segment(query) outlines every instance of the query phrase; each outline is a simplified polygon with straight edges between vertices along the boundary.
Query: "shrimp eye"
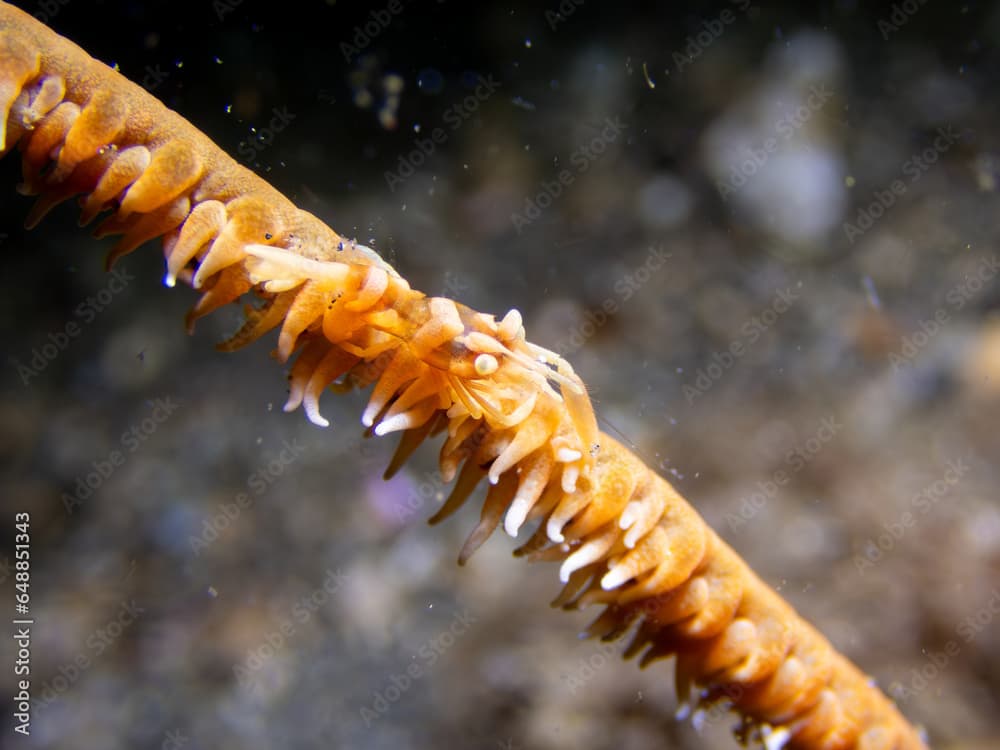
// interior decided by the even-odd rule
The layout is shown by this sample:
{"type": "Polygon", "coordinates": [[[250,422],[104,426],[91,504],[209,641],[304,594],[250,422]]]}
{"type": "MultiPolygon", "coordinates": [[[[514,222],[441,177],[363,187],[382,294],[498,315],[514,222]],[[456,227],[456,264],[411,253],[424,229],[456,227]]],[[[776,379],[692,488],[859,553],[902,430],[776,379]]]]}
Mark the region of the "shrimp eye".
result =
{"type": "Polygon", "coordinates": [[[495,356],[485,353],[481,353],[476,358],[474,362],[474,368],[478,376],[487,376],[496,372],[499,366],[499,364],[495,356]]]}

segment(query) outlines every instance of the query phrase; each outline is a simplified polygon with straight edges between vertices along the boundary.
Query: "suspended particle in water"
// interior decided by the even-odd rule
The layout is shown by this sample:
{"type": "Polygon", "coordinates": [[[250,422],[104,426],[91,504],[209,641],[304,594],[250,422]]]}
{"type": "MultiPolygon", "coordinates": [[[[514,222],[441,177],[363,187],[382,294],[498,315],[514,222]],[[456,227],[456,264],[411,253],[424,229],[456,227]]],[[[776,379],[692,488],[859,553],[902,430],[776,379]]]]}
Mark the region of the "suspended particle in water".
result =
{"type": "Polygon", "coordinates": [[[423,93],[433,95],[441,93],[444,87],[444,77],[437,69],[431,68],[425,68],[418,72],[417,81],[417,87],[423,93]]]}
{"type": "Polygon", "coordinates": [[[881,304],[874,282],[871,277],[866,275],[862,278],[863,285],[865,289],[869,304],[875,309],[881,309],[881,304]]]}
{"type": "Polygon", "coordinates": [[[650,89],[655,89],[656,86],[654,81],[650,77],[646,61],[642,63],[642,67],[646,83],[650,89]]]}

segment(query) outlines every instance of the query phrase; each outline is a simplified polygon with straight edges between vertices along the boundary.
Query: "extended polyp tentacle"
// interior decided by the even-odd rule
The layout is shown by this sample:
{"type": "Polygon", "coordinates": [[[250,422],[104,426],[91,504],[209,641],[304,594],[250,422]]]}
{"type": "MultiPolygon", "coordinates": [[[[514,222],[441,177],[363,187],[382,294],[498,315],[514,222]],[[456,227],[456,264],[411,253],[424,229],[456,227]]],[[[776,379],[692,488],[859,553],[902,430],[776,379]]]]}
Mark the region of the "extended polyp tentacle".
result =
{"type": "Polygon", "coordinates": [[[525,558],[530,562],[534,562],[536,553],[550,547],[554,546],[545,531],[544,525],[540,525],[520,546],[514,549],[513,553],[514,557],[525,558]]]}
{"type": "Polygon", "coordinates": [[[404,386],[424,374],[427,370],[427,366],[411,353],[409,348],[400,346],[397,350],[390,363],[376,383],[369,400],[368,404],[363,412],[361,422],[367,427],[372,427],[378,417],[386,408],[390,402],[404,386]]]}
{"type": "MultiPolygon", "coordinates": [[[[478,448],[488,431],[482,420],[466,417],[461,418],[461,423],[455,433],[443,443],[439,456],[439,471],[444,482],[452,482],[461,464],[478,448]]],[[[457,420],[451,419],[452,424],[457,420]]]]}
{"type": "Polygon", "coordinates": [[[470,459],[463,465],[450,494],[440,509],[427,520],[429,524],[434,525],[446,519],[460,508],[468,498],[471,493],[480,483],[486,472],[479,464],[470,459]]]}
{"type": "Polygon", "coordinates": [[[644,601],[634,606],[642,606],[651,622],[664,626],[671,625],[686,619],[705,608],[709,601],[710,593],[708,583],[701,575],[692,575],[687,581],[670,591],[659,594],[644,601]]]}
{"type": "MultiPolygon", "coordinates": [[[[568,575],[560,592],[550,603],[551,607],[569,610],[578,608],[578,600],[581,594],[590,588],[595,578],[599,576],[599,565],[588,565],[572,572],[568,575]]],[[[539,562],[546,561],[547,557],[551,556],[556,547],[542,548],[528,555],[529,562],[539,562]]],[[[553,559],[558,560],[558,556],[553,559]]]]}
{"type": "Polygon", "coordinates": [[[657,568],[663,562],[672,557],[671,542],[675,541],[669,528],[661,525],[656,527],[648,534],[632,549],[612,565],[601,581],[602,588],[606,590],[614,589],[629,581],[657,568]]]}
{"type": "Polygon", "coordinates": [[[298,408],[304,398],[309,381],[319,364],[329,351],[330,346],[325,340],[318,338],[313,338],[306,343],[295,359],[289,373],[289,396],[283,408],[284,412],[291,412],[298,408]]]}
{"type": "Polygon", "coordinates": [[[520,476],[518,488],[505,517],[504,525],[505,533],[515,538],[529,514],[541,497],[554,471],[555,463],[550,447],[546,446],[537,450],[522,461],[520,467],[520,476]]]}
{"type": "Polygon", "coordinates": [[[581,633],[579,637],[589,639],[598,638],[604,641],[616,640],[621,637],[633,626],[640,613],[634,608],[623,608],[614,603],[605,606],[599,615],[587,625],[581,633]]]}
{"type": "MultiPolygon", "coordinates": [[[[390,419],[409,410],[415,405],[431,397],[436,397],[442,394],[445,376],[432,368],[427,368],[420,376],[401,391],[383,418],[390,419]]],[[[442,404],[442,408],[446,408],[448,404],[442,404]]]]}
{"type": "Polygon", "coordinates": [[[632,550],[626,554],[626,558],[633,554],[641,555],[640,550],[647,539],[658,548],[660,559],[649,575],[638,580],[635,585],[623,592],[619,600],[622,604],[626,604],[672,590],[686,581],[703,560],[706,552],[706,537],[697,529],[675,526],[665,522],[657,527],[632,550]]]}
{"type": "Polygon", "coordinates": [[[268,331],[282,324],[295,297],[294,292],[287,292],[267,299],[260,308],[255,308],[249,304],[244,307],[244,322],[239,331],[227,340],[217,343],[216,348],[220,351],[234,351],[258,339],[268,331]]]}
{"type": "Polygon", "coordinates": [[[118,260],[148,241],[167,234],[181,225],[190,212],[190,199],[186,196],[179,196],[170,202],[142,216],[129,228],[108,254],[105,263],[106,269],[110,270],[118,260]]]}
{"type": "Polygon", "coordinates": [[[819,748],[823,750],[839,750],[853,747],[861,728],[849,721],[841,700],[833,689],[826,688],[820,694],[816,703],[799,718],[789,724],[789,728],[794,742],[802,746],[819,748]]]}
{"type": "Polygon", "coordinates": [[[186,145],[176,141],[172,141],[162,145],[154,151],[150,162],[131,186],[126,190],[118,212],[127,217],[131,212],[147,213],[153,211],[169,203],[190,189],[203,175],[205,167],[195,152],[186,145]]]}
{"type": "Polygon", "coordinates": [[[128,100],[109,91],[97,90],[81,109],[79,117],[75,118],[59,151],[52,179],[59,182],[70,174],[79,163],[96,155],[103,149],[109,147],[124,130],[130,113],[128,100]]]}
{"type": "Polygon", "coordinates": [[[41,171],[52,161],[53,153],[65,140],[67,134],[79,116],[81,111],[78,105],[68,100],[60,104],[47,115],[30,134],[23,149],[22,160],[22,169],[23,183],[17,186],[18,192],[24,195],[34,195],[40,192],[46,184],[41,171]]]}
{"type": "Polygon", "coordinates": [[[180,271],[197,256],[200,250],[219,235],[225,227],[228,219],[225,205],[218,200],[207,200],[195,205],[183,225],[178,239],[171,248],[167,258],[167,271],[165,282],[167,286],[173,286],[180,271]]]}
{"type": "Polygon", "coordinates": [[[514,438],[507,447],[495,460],[491,466],[488,474],[489,480],[492,484],[497,484],[502,474],[509,471],[524,460],[528,455],[533,453],[547,443],[555,431],[558,421],[557,415],[537,410],[514,428],[515,432],[514,438]]]}
{"type": "Polygon", "coordinates": [[[809,683],[803,663],[794,652],[794,645],[787,656],[770,676],[750,686],[739,699],[740,705],[746,709],[771,716],[777,722],[787,722],[816,700],[823,684],[814,680],[815,689],[811,697],[806,691],[809,683]],[[789,706],[788,695],[805,696],[799,706],[789,706]]]}
{"type": "Polygon", "coordinates": [[[82,203],[79,225],[86,226],[106,207],[109,202],[118,198],[129,186],[133,184],[150,164],[153,156],[145,146],[134,146],[118,151],[112,150],[114,158],[94,188],[82,203]]]}
{"type": "Polygon", "coordinates": [[[674,493],[671,489],[665,482],[657,481],[656,477],[650,476],[648,481],[638,486],[633,498],[626,504],[618,520],[619,527],[625,532],[624,543],[627,548],[632,548],[658,523],[674,493]]]}
{"type": "MultiPolygon", "coordinates": [[[[202,317],[225,305],[234,302],[250,291],[252,284],[243,268],[239,266],[231,266],[224,269],[212,279],[186,317],[186,327],[189,333],[193,332],[196,321],[202,317]]],[[[193,276],[188,270],[181,273],[193,276]]],[[[191,284],[191,279],[187,279],[187,283],[191,284]]]]}
{"type": "Polygon", "coordinates": [[[746,570],[742,569],[741,562],[712,531],[705,529],[707,545],[703,562],[694,572],[702,578],[708,586],[709,594],[705,607],[699,611],[692,617],[676,624],[673,628],[679,635],[700,639],[712,637],[722,631],[726,624],[732,620],[744,596],[744,583],[746,579],[746,570]]]}
{"type": "Polygon", "coordinates": [[[290,304],[286,306],[286,311],[281,327],[277,350],[279,361],[286,362],[294,351],[300,335],[322,318],[323,312],[330,304],[332,293],[316,282],[309,280],[300,289],[287,292],[282,295],[290,300],[290,304]]]}
{"type": "Polygon", "coordinates": [[[303,400],[306,413],[309,419],[315,424],[322,427],[329,426],[329,422],[320,415],[319,408],[319,398],[328,385],[346,372],[358,362],[357,357],[333,345],[317,365],[306,386],[303,400]]]}
{"type": "Polygon", "coordinates": [[[497,484],[491,486],[483,505],[480,522],[468,537],[461,550],[458,559],[459,565],[464,565],[471,556],[486,540],[493,533],[511,500],[516,489],[517,484],[516,477],[512,474],[504,475],[497,484]]]}
{"type": "Polygon", "coordinates": [[[439,413],[437,417],[428,421],[420,427],[402,432],[396,449],[383,475],[384,480],[391,479],[402,467],[408,459],[424,440],[436,430],[444,419],[444,415],[439,413]]]}
{"type": "Polygon", "coordinates": [[[193,280],[194,286],[198,289],[209,278],[223,269],[241,261],[247,256],[245,246],[252,243],[265,243],[269,237],[276,239],[285,233],[285,229],[280,220],[280,212],[271,207],[266,200],[252,195],[236,199],[226,205],[226,212],[229,218],[222,231],[211,244],[207,253],[201,262],[193,280]]]}
{"type": "Polygon", "coordinates": [[[97,156],[81,164],[61,183],[48,185],[39,194],[25,219],[24,226],[28,229],[32,229],[56,206],[78,194],[86,192],[93,186],[112,159],[110,152],[97,156]]]}
{"type": "MultiPolygon", "coordinates": [[[[564,490],[559,496],[556,504],[552,511],[547,515],[545,526],[548,536],[554,543],[561,543],[566,541],[562,531],[565,526],[593,500],[590,492],[566,492],[560,482],[560,488],[564,490]]],[[[560,451],[557,450],[555,457],[558,462],[560,458],[560,451]]]]}
{"type": "Polygon", "coordinates": [[[744,600],[737,612],[738,619],[743,618],[754,625],[755,648],[750,657],[743,663],[732,666],[720,679],[743,683],[755,683],[773,674],[787,657],[792,644],[792,634],[785,620],[778,612],[761,606],[758,600],[744,600]]]}
{"type": "Polygon", "coordinates": [[[786,724],[803,715],[816,704],[829,681],[832,671],[832,650],[819,637],[806,644],[798,635],[792,635],[793,642],[786,657],[775,671],[769,677],[748,686],[736,699],[737,705],[745,710],[762,712],[775,723],[786,724]]]}
{"type": "Polygon", "coordinates": [[[613,524],[609,523],[584,539],[564,561],[560,569],[559,578],[565,583],[574,572],[599,561],[603,561],[618,541],[620,534],[613,524]]]}
{"type": "Polygon", "coordinates": [[[589,494],[591,499],[583,509],[562,531],[567,539],[581,538],[609,522],[614,522],[615,527],[623,509],[640,487],[640,483],[649,481],[641,470],[642,464],[633,456],[626,454],[623,460],[607,460],[606,454],[598,456],[593,481],[594,487],[589,494]]]}
{"type": "Polygon", "coordinates": [[[697,669],[698,673],[713,681],[729,681],[721,673],[729,673],[737,666],[752,658],[758,647],[758,637],[756,625],[747,618],[737,617],[729,623],[718,637],[711,639],[710,645],[706,650],[697,669]]]}
{"type": "Polygon", "coordinates": [[[440,394],[435,393],[405,410],[396,410],[394,405],[374,427],[374,435],[382,436],[390,433],[403,430],[416,429],[428,422],[442,407],[440,394]]]}

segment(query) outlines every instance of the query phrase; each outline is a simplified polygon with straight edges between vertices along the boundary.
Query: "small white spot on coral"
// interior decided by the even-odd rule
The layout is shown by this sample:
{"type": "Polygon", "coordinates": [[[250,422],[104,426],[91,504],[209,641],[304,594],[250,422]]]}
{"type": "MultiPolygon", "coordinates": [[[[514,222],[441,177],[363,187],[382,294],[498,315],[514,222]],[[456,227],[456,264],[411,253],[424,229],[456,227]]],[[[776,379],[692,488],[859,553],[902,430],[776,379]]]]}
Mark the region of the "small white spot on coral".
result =
{"type": "Polygon", "coordinates": [[[497,359],[493,355],[484,353],[477,356],[475,360],[474,365],[476,372],[479,376],[487,376],[496,372],[499,367],[497,359]]]}
{"type": "Polygon", "coordinates": [[[691,703],[685,700],[680,703],[675,713],[675,719],[678,721],[684,721],[691,715],[692,709],[691,703]]]}
{"type": "Polygon", "coordinates": [[[791,737],[790,731],[785,727],[772,728],[770,727],[763,727],[763,742],[766,750],[782,750],[787,744],[791,737]]]}
{"type": "Polygon", "coordinates": [[[579,460],[582,456],[581,452],[577,450],[566,448],[560,448],[556,454],[556,461],[563,463],[571,463],[579,460]]]}

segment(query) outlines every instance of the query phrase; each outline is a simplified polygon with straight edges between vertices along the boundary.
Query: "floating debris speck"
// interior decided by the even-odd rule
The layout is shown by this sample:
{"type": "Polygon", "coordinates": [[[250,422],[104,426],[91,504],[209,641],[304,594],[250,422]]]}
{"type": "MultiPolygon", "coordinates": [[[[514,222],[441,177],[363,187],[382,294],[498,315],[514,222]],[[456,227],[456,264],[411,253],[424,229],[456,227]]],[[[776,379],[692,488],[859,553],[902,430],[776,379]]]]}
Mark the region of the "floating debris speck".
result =
{"type": "Polygon", "coordinates": [[[530,102],[519,96],[515,96],[511,101],[514,106],[524,109],[528,111],[535,111],[536,105],[530,102]]]}

